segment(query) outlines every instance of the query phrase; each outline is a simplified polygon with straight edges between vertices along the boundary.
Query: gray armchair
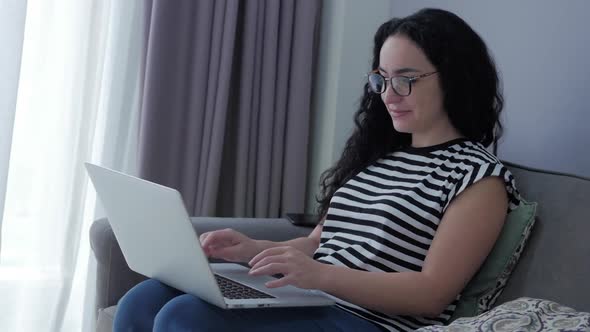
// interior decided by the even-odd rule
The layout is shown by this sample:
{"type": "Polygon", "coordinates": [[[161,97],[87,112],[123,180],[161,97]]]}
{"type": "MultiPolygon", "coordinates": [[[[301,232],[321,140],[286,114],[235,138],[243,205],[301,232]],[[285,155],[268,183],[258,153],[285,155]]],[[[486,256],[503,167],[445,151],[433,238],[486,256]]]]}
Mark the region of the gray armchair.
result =
{"type": "MultiPolygon", "coordinates": [[[[590,277],[590,242],[587,238],[590,233],[590,179],[563,174],[532,169],[509,163],[505,163],[513,172],[520,190],[526,199],[538,202],[537,223],[518,265],[497,303],[498,304],[524,296],[548,299],[574,308],[581,311],[590,311],[590,287],[587,281],[590,277]]],[[[126,291],[146,278],[128,269],[118,244],[106,219],[101,219],[94,222],[90,231],[91,247],[98,262],[96,290],[97,294],[96,309],[98,313],[97,331],[111,331],[113,318],[117,302],[126,291]]],[[[253,238],[280,241],[307,235],[313,228],[294,226],[284,219],[214,218],[192,218],[193,225],[199,234],[214,229],[233,228],[253,238]]]]}

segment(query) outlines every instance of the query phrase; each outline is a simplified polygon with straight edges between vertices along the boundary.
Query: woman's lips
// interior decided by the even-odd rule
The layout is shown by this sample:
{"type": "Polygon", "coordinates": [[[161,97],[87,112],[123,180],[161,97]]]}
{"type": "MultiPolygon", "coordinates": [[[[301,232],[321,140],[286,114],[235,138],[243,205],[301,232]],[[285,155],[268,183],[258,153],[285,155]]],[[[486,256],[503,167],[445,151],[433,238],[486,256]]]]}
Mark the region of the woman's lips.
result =
{"type": "Polygon", "coordinates": [[[390,114],[391,114],[393,118],[399,118],[404,116],[410,113],[412,111],[406,110],[390,110],[390,114]]]}

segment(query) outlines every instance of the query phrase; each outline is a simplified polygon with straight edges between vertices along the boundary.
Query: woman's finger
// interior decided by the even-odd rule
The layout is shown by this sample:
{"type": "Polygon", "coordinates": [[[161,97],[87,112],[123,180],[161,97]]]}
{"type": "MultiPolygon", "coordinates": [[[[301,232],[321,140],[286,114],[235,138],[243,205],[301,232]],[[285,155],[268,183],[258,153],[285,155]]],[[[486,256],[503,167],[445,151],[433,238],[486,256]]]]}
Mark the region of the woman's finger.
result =
{"type": "Polygon", "coordinates": [[[251,270],[254,270],[260,267],[273,263],[286,263],[286,259],[285,259],[284,255],[280,254],[279,255],[267,256],[261,259],[255,264],[251,266],[251,270]]]}
{"type": "Polygon", "coordinates": [[[240,260],[237,257],[240,251],[239,247],[237,246],[232,246],[230,247],[213,247],[208,249],[208,252],[211,257],[223,259],[229,261],[235,261],[240,260]]]}
{"type": "Polygon", "coordinates": [[[212,245],[217,246],[224,246],[229,245],[235,242],[232,230],[228,229],[226,230],[222,230],[206,233],[207,236],[203,239],[201,243],[203,247],[212,246],[212,245]]]}
{"type": "Polygon", "coordinates": [[[262,251],[251,259],[248,264],[252,266],[256,265],[259,261],[268,256],[273,256],[278,255],[284,253],[287,249],[288,251],[289,247],[274,247],[262,251]]]}
{"type": "Polygon", "coordinates": [[[265,275],[272,275],[279,274],[279,273],[284,275],[287,274],[287,267],[285,263],[271,263],[266,265],[265,265],[249,271],[249,274],[254,276],[265,275]]]}
{"type": "Polygon", "coordinates": [[[204,233],[199,236],[199,240],[201,244],[205,244],[204,243],[206,239],[210,234],[212,232],[208,232],[204,233]]]}

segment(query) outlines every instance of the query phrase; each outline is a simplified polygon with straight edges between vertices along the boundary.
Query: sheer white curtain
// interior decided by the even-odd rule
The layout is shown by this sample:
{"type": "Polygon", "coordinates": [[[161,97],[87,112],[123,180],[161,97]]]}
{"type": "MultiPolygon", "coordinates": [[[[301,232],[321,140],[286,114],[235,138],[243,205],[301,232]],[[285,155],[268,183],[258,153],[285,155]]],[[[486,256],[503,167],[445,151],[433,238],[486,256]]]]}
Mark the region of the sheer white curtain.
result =
{"type": "MultiPolygon", "coordinates": [[[[24,28],[26,12],[26,0],[0,0],[0,47],[2,47],[2,51],[0,51],[0,235],[2,227],[2,218],[4,206],[6,189],[6,182],[7,178],[14,119],[16,107],[16,101],[23,40],[24,28]]],[[[0,239],[0,253],[1,251],[1,237],[0,239]]]]}
{"type": "Polygon", "coordinates": [[[8,175],[5,187],[0,181],[0,192],[6,191],[5,209],[2,218],[2,249],[0,256],[0,331],[88,331],[93,329],[95,314],[92,309],[94,298],[94,262],[89,250],[88,231],[92,220],[97,217],[94,189],[90,186],[83,167],[86,160],[131,173],[136,173],[136,144],[142,80],[143,56],[142,0],[28,0],[15,120],[9,161],[0,158],[0,170],[8,164],[8,175]]]}

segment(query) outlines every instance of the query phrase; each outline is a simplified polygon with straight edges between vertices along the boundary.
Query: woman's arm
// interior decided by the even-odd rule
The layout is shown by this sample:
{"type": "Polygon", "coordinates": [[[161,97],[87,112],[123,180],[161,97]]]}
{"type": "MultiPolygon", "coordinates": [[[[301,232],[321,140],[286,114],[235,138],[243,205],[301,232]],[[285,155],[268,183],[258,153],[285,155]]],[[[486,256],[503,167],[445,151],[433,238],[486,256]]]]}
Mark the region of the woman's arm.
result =
{"type": "Polygon", "coordinates": [[[439,315],[457,296],[476,272],[491,250],[500,233],[505,220],[508,201],[504,184],[500,178],[494,177],[480,181],[468,188],[450,204],[442,219],[427,255],[421,272],[382,273],[360,271],[338,266],[324,265],[320,273],[318,288],[345,300],[358,305],[391,314],[404,314],[434,317],[439,315]]]}
{"type": "Polygon", "coordinates": [[[307,237],[302,237],[294,239],[288,241],[278,242],[263,240],[256,240],[257,245],[260,249],[259,252],[270,248],[277,247],[293,247],[301,251],[307,255],[311,257],[315,251],[318,247],[320,242],[320,238],[323,226],[321,221],[307,237]]]}
{"type": "Polygon", "coordinates": [[[210,257],[236,262],[247,262],[263,251],[272,248],[276,248],[293,247],[311,257],[319,245],[322,228],[323,218],[322,221],[312,232],[309,236],[282,242],[277,242],[261,240],[254,240],[241,233],[231,229],[218,230],[205,233],[200,236],[200,241],[205,254],[210,257]]]}

